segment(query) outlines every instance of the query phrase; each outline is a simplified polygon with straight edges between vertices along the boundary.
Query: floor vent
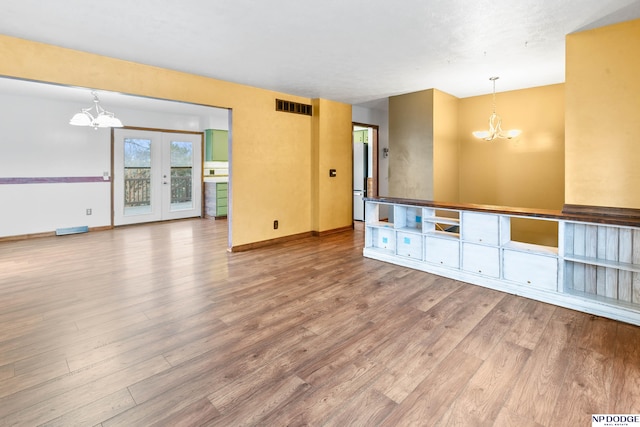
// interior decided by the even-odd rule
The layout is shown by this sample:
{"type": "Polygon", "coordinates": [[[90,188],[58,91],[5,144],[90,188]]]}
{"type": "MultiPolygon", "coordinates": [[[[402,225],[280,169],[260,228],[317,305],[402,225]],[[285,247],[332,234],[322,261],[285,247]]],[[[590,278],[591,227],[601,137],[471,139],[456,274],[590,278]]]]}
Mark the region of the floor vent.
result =
{"type": "Polygon", "coordinates": [[[78,227],[60,228],[56,229],[56,235],[65,235],[72,234],[85,233],[89,231],[88,226],[76,226],[78,227]]]}
{"type": "Polygon", "coordinates": [[[280,99],[276,99],[276,111],[288,112],[292,113],[305,115],[312,116],[312,105],[304,104],[291,101],[282,100],[280,99]]]}

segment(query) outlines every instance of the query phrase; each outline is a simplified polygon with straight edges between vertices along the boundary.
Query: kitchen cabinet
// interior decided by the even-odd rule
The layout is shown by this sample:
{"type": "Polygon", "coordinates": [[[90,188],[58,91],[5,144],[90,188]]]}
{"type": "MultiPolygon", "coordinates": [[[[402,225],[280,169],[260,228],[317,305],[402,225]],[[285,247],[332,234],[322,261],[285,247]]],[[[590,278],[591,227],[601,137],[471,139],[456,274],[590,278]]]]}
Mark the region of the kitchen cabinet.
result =
{"type": "Polygon", "coordinates": [[[368,130],[364,129],[366,130],[358,130],[353,132],[353,134],[354,142],[364,143],[368,143],[368,130]]]}
{"type": "Polygon", "coordinates": [[[216,217],[220,217],[227,216],[228,202],[228,183],[216,183],[216,217]]]}
{"type": "Polygon", "coordinates": [[[228,182],[213,182],[205,180],[205,216],[211,218],[223,218],[227,216],[228,212],[228,182]]]}
{"type": "Polygon", "coordinates": [[[228,131],[224,130],[208,129],[205,132],[205,161],[228,161],[228,131]]]}

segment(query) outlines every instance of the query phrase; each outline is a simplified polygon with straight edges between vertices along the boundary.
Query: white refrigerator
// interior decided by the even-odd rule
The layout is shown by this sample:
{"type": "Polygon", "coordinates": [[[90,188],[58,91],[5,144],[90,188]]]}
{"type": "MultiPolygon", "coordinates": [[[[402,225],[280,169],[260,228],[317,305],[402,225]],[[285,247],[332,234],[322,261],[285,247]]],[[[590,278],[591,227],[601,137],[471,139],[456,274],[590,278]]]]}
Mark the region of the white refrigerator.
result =
{"type": "Polygon", "coordinates": [[[364,197],[366,197],[368,164],[368,143],[354,142],[353,152],[354,154],[353,177],[353,219],[359,221],[365,221],[364,197]]]}

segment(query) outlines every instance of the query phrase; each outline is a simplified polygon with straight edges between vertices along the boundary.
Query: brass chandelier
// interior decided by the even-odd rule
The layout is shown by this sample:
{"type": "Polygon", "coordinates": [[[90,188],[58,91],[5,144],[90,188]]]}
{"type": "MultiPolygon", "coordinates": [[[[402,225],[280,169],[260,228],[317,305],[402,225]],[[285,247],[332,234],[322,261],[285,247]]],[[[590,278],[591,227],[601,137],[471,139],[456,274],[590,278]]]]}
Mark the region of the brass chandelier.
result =
{"type": "Polygon", "coordinates": [[[482,139],[486,141],[491,141],[498,138],[503,139],[511,139],[520,135],[522,131],[518,130],[510,130],[504,131],[501,127],[502,118],[496,113],[496,106],[495,95],[496,97],[495,82],[500,77],[489,77],[493,84],[492,113],[489,118],[489,129],[484,131],[474,131],[473,134],[476,138],[482,139]]]}

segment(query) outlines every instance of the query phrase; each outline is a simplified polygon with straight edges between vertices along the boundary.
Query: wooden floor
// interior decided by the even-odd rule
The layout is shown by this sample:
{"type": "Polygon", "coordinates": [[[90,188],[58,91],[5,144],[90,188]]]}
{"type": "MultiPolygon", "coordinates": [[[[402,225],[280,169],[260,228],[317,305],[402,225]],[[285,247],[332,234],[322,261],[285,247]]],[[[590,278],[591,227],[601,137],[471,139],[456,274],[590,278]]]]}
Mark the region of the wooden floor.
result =
{"type": "Polygon", "coordinates": [[[226,253],[226,222],[198,219],[115,229],[85,234],[0,243],[0,425],[95,426],[304,426],[591,426],[591,413],[640,413],[640,328],[373,260],[362,258],[363,230],[301,240],[241,253],[226,253]]]}

